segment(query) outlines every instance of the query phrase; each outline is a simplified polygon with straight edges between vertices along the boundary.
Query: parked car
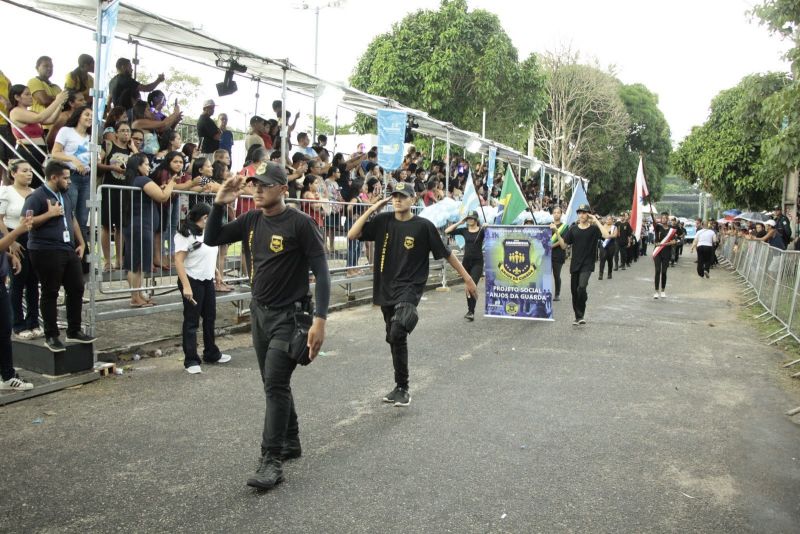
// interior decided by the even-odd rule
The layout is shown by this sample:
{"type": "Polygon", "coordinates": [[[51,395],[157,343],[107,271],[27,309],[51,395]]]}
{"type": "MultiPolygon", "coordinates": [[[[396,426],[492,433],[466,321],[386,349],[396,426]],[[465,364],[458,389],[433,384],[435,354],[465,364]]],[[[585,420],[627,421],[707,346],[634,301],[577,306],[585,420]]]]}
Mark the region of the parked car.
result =
{"type": "Polygon", "coordinates": [[[695,223],[691,221],[684,223],[684,225],[686,232],[684,240],[687,243],[693,241],[695,237],[697,229],[695,223]]]}

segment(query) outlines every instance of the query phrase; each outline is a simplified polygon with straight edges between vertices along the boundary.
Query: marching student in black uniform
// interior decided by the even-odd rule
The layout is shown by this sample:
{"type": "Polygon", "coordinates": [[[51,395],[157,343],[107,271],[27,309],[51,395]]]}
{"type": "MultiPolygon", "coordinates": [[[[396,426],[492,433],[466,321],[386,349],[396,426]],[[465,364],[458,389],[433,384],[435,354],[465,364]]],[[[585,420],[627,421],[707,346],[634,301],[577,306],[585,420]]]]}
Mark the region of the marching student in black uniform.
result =
{"type": "Polygon", "coordinates": [[[676,228],[676,243],[673,247],[673,265],[678,262],[679,256],[681,256],[686,233],[687,233],[685,227],[684,223],[676,219],[674,223],[674,227],[676,228]]]}
{"type": "Polygon", "coordinates": [[[246,481],[249,486],[269,490],[283,480],[282,460],[301,456],[298,422],[290,384],[291,376],[298,363],[307,364],[316,357],[323,343],[330,292],[330,279],[322,235],[314,221],[301,211],[287,207],[283,199],[288,190],[286,170],[272,162],[261,164],[250,179],[255,185],[253,197],[256,208],[226,224],[221,224],[228,205],[237,198],[245,184],[245,177],[236,175],[227,179],[218,191],[205,228],[204,239],[205,245],[216,246],[241,241],[252,287],[251,314],[253,343],[266,395],[266,408],[260,462],[257,472],[246,481]],[[316,278],[313,321],[306,334],[299,323],[310,312],[309,268],[316,278]]]}
{"type": "Polygon", "coordinates": [[[359,217],[348,232],[348,240],[375,241],[375,255],[373,285],[373,302],[381,307],[386,327],[386,340],[391,349],[396,386],[382,401],[404,408],[410,404],[407,337],[412,331],[418,319],[416,308],[422,296],[429,274],[429,256],[432,252],[435,259],[445,258],[464,280],[467,297],[477,298],[477,285],[456,257],[445,244],[432,222],[414,215],[411,208],[415,201],[414,184],[398,183],[391,196],[383,199],[374,204],[359,217]],[[370,220],[373,215],[391,201],[394,212],[380,213],[370,220]]]}
{"type": "MultiPolygon", "coordinates": [[[[599,239],[611,239],[611,234],[590,211],[589,204],[582,204],[577,207],[578,222],[570,227],[563,237],[558,234],[559,243],[572,245],[572,254],[570,268],[572,301],[575,318],[572,325],[582,325],[586,323],[584,316],[588,298],[587,289],[589,279],[595,267],[595,258],[599,239]]],[[[557,230],[556,226],[551,224],[551,229],[557,230]]]]}
{"type": "MultiPolygon", "coordinates": [[[[484,231],[483,227],[479,223],[478,211],[473,211],[460,221],[446,228],[444,233],[454,235],[460,235],[464,238],[465,242],[464,254],[462,260],[463,266],[477,286],[482,276],[484,263],[483,251],[484,231]],[[464,228],[457,228],[464,223],[468,226],[464,228]]],[[[475,298],[471,296],[467,296],[467,300],[468,310],[464,318],[470,321],[474,320],[475,307],[477,302],[475,298]]]]}
{"type": "Polygon", "coordinates": [[[616,253],[616,234],[618,227],[614,224],[613,217],[609,215],[604,219],[604,227],[608,230],[611,237],[603,240],[599,242],[599,248],[600,262],[598,279],[603,280],[606,263],[608,272],[607,276],[609,280],[613,278],[612,273],[612,269],[613,259],[616,253]]]}
{"type": "MultiPolygon", "coordinates": [[[[653,299],[666,298],[665,290],[667,279],[667,271],[673,257],[673,249],[676,243],[677,236],[673,236],[672,239],[664,244],[666,245],[654,259],[655,273],[655,291],[653,299]]],[[[672,226],[669,222],[669,213],[664,211],[661,215],[661,223],[654,223],[654,248],[657,249],[668,234],[672,226]]]]}
{"type": "MultiPolygon", "coordinates": [[[[553,244],[551,240],[552,245],[551,258],[552,270],[554,281],[554,292],[553,301],[560,301],[560,295],[562,282],[561,279],[561,271],[566,260],[566,245],[557,241],[553,244]]],[[[559,229],[562,224],[561,220],[562,216],[562,211],[560,207],[556,206],[552,211],[553,223],[559,229]]]]}

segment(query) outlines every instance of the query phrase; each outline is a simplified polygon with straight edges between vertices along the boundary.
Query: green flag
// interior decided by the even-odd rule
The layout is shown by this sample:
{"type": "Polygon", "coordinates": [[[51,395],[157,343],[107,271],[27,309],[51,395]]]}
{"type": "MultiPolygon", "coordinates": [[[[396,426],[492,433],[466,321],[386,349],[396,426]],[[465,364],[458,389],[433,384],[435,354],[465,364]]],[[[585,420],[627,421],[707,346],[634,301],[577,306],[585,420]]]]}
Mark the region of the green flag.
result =
{"type": "Polygon", "coordinates": [[[513,224],[514,220],[528,207],[527,203],[511,170],[511,166],[509,164],[506,169],[499,201],[503,206],[502,216],[500,224],[513,224]]]}

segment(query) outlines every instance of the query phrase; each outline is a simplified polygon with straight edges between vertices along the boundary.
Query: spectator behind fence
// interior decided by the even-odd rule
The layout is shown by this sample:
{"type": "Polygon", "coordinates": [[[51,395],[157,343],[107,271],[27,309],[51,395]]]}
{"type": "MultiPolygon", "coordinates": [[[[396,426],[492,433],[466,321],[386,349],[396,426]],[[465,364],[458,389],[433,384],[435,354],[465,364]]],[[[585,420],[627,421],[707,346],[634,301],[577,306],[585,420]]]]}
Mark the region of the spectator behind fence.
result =
{"type": "Polygon", "coordinates": [[[227,151],[230,159],[232,154],[233,144],[234,143],[233,134],[228,128],[228,118],[227,114],[223,113],[218,116],[218,127],[220,131],[219,149],[227,151]]]}
{"type": "Polygon", "coordinates": [[[75,110],[86,106],[86,102],[82,93],[71,90],[69,90],[67,100],[64,104],[56,120],[46,134],[46,141],[48,146],[51,151],[55,143],[56,136],[60,130],[66,123],[75,110]]]}
{"type": "Polygon", "coordinates": [[[182,115],[179,106],[176,105],[173,111],[165,120],[161,121],[156,120],[145,101],[139,101],[133,107],[131,124],[134,129],[141,129],[144,133],[144,144],[141,151],[148,156],[151,163],[153,162],[160,148],[158,139],[161,134],[167,130],[174,127],[180,122],[182,115]]]}
{"type": "Polygon", "coordinates": [[[110,236],[113,231],[116,255],[113,270],[120,270],[122,258],[122,202],[123,190],[112,188],[116,186],[124,186],[126,182],[125,169],[130,155],[138,151],[131,137],[131,128],[127,122],[119,122],[116,126],[113,141],[108,141],[104,144],[102,160],[98,164],[98,174],[101,185],[108,186],[101,189],[101,244],[104,260],[104,271],[111,270],[110,236]]]}
{"type": "MultiPolygon", "coordinates": [[[[366,210],[369,207],[367,202],[361,198],[361,191],[364,185],[361,179],[352,181],[349,191],[349,197],[345,195],[344,197],[347,204],[347,215],[346,230],[349,231],[353,224],[366,210]]],[[[361,253],[361,242],[357,239],[349,239],[347,253],[347,276],[353,276],[359,273],[357,268],[361,253]]]]}
{"type": "MultiPolygon", "coordinates": [[[[162,111],[166,103],[166,97],[162,90],[153,90],[148,95],[147,100],[148,106],[155,120],[164,121],[168,116],[162,111]]],[[[177,106],[177,99],[176,104],[177,106]]]]}
{"type": "Polygon", "coordinates": [[[102,140],[103,143],[114,140],[116,131],[117,124],[121,122],[130,123],[129,119],[125,109],[120,107],[121,108],[112,108],[107,114],[103,125],[102,140]]]}
{"type": "Polygon", "coordinates": [[[83,93],[86,104],[91,105],[92,99],[90,95],[90,91],[93,87],[94,83],[94,79],[90,73],[93,73],[95,65],[93,57],[87,54],[81,54],[78,59],[78,66],[72,71],[68,73],[65,80],[64,89],[69,90],[74,90],[83,93]]]}
{"type": "Polygon", "coordinates": [[[198,137],[200,141],[200,151],[202,156],[208,158],[212,158],[213,153],[220,148],[219,141],[221,137],[221,132],[212,118],[215,111],[215,102],[210,99],[203,102],[203,111],[199,117],[196,125],[198,137]]]}
{"type": "Polygon", "coordinates": [[[70,184],[68,193],[73,206],[75,216],[81,228],[84,241],[88,243],[89,229],[88,223],[89,211],[87,204],[90,196],[90,173],[91,169],[90,134],[92,123],[92,108],[85,106],[75,110],[63,127],[59,131],[54,144],[52,157],[56,160],[67,164],[71,171],[70,184]]]}
{"type": "Polygon", "coordinates": [[[46,182],[26,198],[23,211],[33,210],[33,229],[29,232],[27,246],[32,264],[41,284],[41,297],[40,304],[46,344],[52,352],[64,352],[66,348],[59,338],[57,302],[60,288],[64,286],[67,323],[66,341],[80,343],[91,343],[95,340],[81,331],[82,301],[84,290],[83,273],[80,260],[85,249],[85,245],[78,222],[74,215],[74,207],[68,193],[70,181],[70,168],[62,162],[50,160],[45,168],[46,182]]]}
{"type": "Polygon", "coordinates": [[[31,165],[34,175],[33,188],[38,187],[41,183],[36,174],[43,176],[43,164],[48,150],[41,123],[54,121],[68,96],[67,91],[62,91],[46,109],[38,114],[27,109],[32,105],[33,100],[29,89],[25,85],[14,84],[9,91],[9,101],[12,105],[9,115],[12,122],[12,133],[16,140],[16,152],[31,165]]]}
{"type": "MultiPolygon", "coordinates": [[[[18,377],[13,364],[11,336],[11,312],[9,304],[9,298],[5,284],[0,282],[0,391],[21,391],[33,389],[33,384],[25,381],[18,377]]],[[[20,225],[12,232],[6,235],[4,232],[0,232],[0,279],[4,280],[10,272],[17,273],[20,268],[19,260],[14,256],[6,252],[9,246],[17,241],[30,228],[31,220],[27,217],[24,225],[20,225]]]]}
{"type": "MultiPolygon", "coordinates": [[[[0,162],[7,163],[9,159],[16,158],[11,149],[15,143],[14,137],[11,132],[11,128],[4,116],[9,114],[11,107],[8,97],[11,85],[10,81],[0,69],[0,113],[0,138],[0,162]]],[[[0,165],[0,178],[5,179],[5,168],[0,165]]],[[[5,185],[5,182],[0,182],[0,186],[5,185]]]]}
{"type": "Polygon", "coordinates": [[[177,130],[169,129],[162,134],[159,138],[159,150],[155,157],[155,161],[156,165],[160,164],[162,160],[166,157],[169,152],[180,151],[183,144],[183,140],[180,133],[177,130]]]}
{"type": "Polygon", "coordinates": [[[178,287],[183,297],[182,345],[184,353],[184,367],[189,374],[198,374],[202,372],[200,357],[197,348],[197,332],[201,317],[203,321],[203,361],[210,364],[230,362],[232,356],[221,353],[215,342],[216,293],[214,280],[222,276],[216,268],[216,262],[218,251],[216,246],[209,246],[202,242],[206,222],[211,209],[207,203],[198,203],[193,206],[179,230],[173,237],[176,247],[175,261],[178,274],[178,287]]]}
{"type": "Polygon", "coordinates": [[[133,67],[130,60],[126,58],[119,58],[116,63],[117,74],[110,80],[108,87],[111,101],[115,107],[122,107],[129,109],[131,104],[139,100],[141,92],[149,92],[154,90],[165,78],[163,74],[159,74],[153,82],[146,84],[142,84],[133,78],[133,67]],[[124,98],[126,94],[131,98],[124,98]]]}
{"type": "MultiPolygon", "coordinates": [[[[27,247],[27,236],[21,233],[15,242],[7,249],[20,260],[20,271],[12,273],[10,289],[11,293],[11,307],[13,319],[13,331],[20,339],[30,339],[43,336],[43,331],[39,325],[39,298],[38,279],[30,261],[30,257],[27,247]],[[25,302],[25,309],[23,312],[23,297],[25,302]]],[[[21,159],[9,160],[9,170],[14,184],[0,188],[0,231],[7,235],[24,224],[24,215],[23,208],[26,198],[34,191],[30,186],[33,176],[29,163],[21,159]]]]}
{"type": "Polygon", "coordinates": [[[288,194],[290,199],[298,198],[298,193],[302,190],[304,178],[309,167],[309,163],[307,158],[303,153],[295,152],[292,157],[292,163],[293,171],[288,176],[288,194]]]}
{"type": "Polygon", "coordinates": [[[306,156],[310,160],[314,160],[319,159],[316,151],[310,146],[310,142],[308,134],[305,132],[300,132],[297,136],[298,147],[295,153],[301,153],[306,156]]]}
{"type": "Polygon", "coordinates": [[[328,243],[329,252],[333,255],[335,254],[335,237],[337,232],[342,235],[343,227],[342,223],[343,205],[344,201],[339,183],[340,173],[338,168],[330,167],[327,172],[325,183],[328,205],[329,209],[326,212],[325,230],[328,243]]]}
{"type": "Polygon", "coordinates": [[[149,161],[144,154],[134,154],[128,158],[126,173],[126,186],[137,188],[137,191],[126,191],[123,197],[123,216],[124,254],[123,268],[128,271],[127,277],[131,290],[131,307],[138,308],[154,305],[154,301],[146,299],[141,292],[143,270],[152,270],[153,234],[160,224],[159,210],[155,209],[155,202],[162,204],[170,199],[176,181],[171,179],[162,190],[149,176],[150,170],[149,161]]]}
{"type": "MultiPolygon", "coordinates": [[[[37,113],[44,111],[55,99],[62,90],[59,86],[50,82],[50,78],[53,73],[53,66],[52,59],[47,56],[40,56],[36,62],[36,66],[37,76],[29,80],[27,84],[33,98],[33,103],[30,110],[37,113]]],[[[44,128],[46,135],[54,121],[41,123],[44,128]]]]}
{"type": "MultiPolygon", "coordinates": [[[[228,166],[227,162],[231,161],[226,151],[221,149],[214,152],[214,156],[215,160],[212,164],[212,180],[204,190],[209,191],[216,192],[220,186],[231,174],[228,170],[228,166]]],[[[218,249],[218,256],[217,269],[219,273],[224,273],[225,269],[225,259],[227,255],[228,245],[220,245],[218,249]]],[[[216,281],[215,288],[217,292],[231,292],[234,288],[229,285],[224,283],[221,274],[216,281]]],[[[224,224],[235,217],[235,211],[232,203],[226,207],[225,213],[223,219],[224,224]]],[[[213,203],[214,196],[203,196],[203,202],[213,203]]]]}
{"type": "MultiPolygon", "coordinates": [[[[266,131],[266,121],[261,117],[256,115],[250,118],[250,129],[245,137],[245,149],[248,155],[251,149],[256,146],[265,147],[265,141],[263,135],[266,131]]],[[[270,140],[270,149],[271,147],[271,137],[270,140]]]]}

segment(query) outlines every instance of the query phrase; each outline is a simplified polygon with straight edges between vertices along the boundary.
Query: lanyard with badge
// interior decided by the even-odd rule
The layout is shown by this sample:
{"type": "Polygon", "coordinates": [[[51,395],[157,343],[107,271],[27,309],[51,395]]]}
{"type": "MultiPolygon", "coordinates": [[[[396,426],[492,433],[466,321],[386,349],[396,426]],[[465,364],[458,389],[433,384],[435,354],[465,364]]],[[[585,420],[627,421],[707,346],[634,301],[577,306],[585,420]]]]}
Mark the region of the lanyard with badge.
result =
{"type": "Polygon", "coordinates": [[[56,199],[60,204],[63,210],[62,217],[64,222],[64,226],[63,239],[65,243],[69,243],[71,241],[70,236],[68,222],[67,224],[66,212],[63,201],[63,196],[60,192],[57,194],[48,187],[47,184],[42,184],[56,199]]]}

